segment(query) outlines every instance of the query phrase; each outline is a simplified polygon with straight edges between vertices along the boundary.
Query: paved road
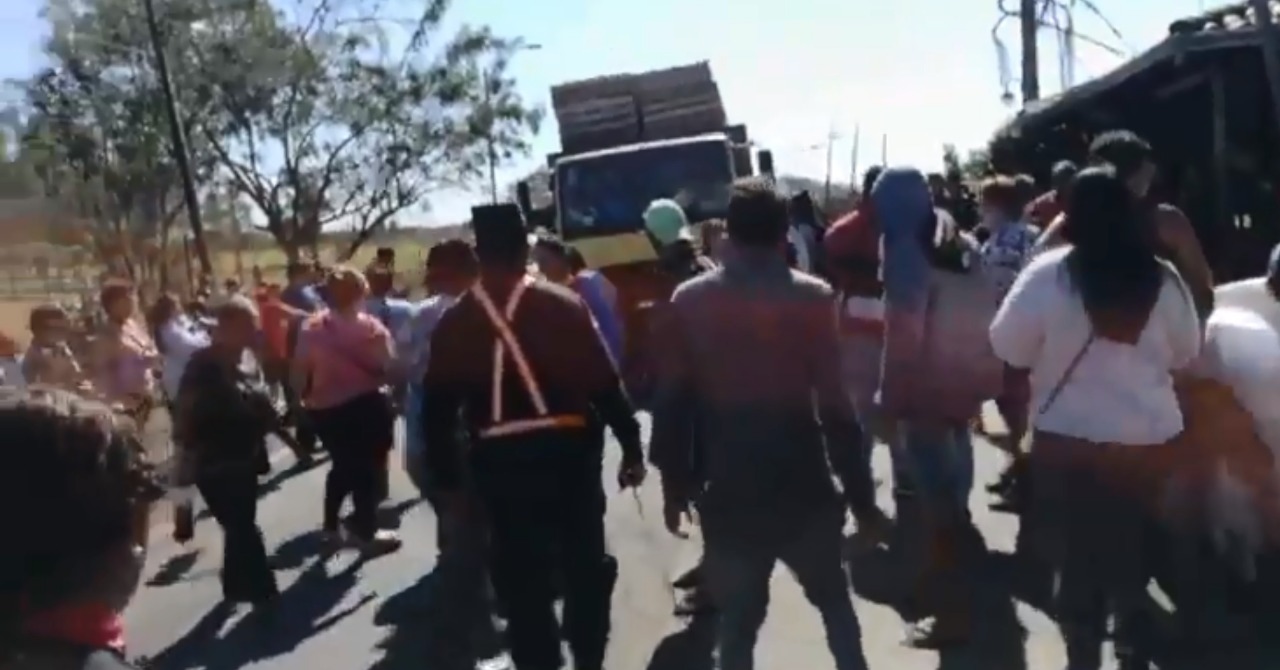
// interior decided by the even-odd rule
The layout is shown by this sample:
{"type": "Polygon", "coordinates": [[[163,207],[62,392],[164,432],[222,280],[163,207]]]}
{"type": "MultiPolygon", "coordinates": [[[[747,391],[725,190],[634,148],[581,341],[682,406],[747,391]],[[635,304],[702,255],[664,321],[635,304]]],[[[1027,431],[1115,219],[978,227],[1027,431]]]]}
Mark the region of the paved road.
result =
{"type": "MultiPolygon", "coordinates": [[[[258,668],[331,670],[429,668],[427,622],[434,616],[429,573],[433,566],[435,520],[429,508],[411,501],[411,486],[399,471],[393,475],[392,496],[406,546],[399,553],[357,566],[348,553],[321,559],[316,533],[325,465],[303,472],[283,472],[262,498],[260,518],[279,569],[283,595],[281,612],[271,628],[259,625],[239,614],[229,618],[211,613],[219,597],[217,571],[221,537],[210,521],[201,522],[189,547],[173,547],[164,528],[157,528],[145,585],[128,614],[131,651],[161,670],[258,668]]],[[[1049,618],[1031,607],[1011,599],[1002,584],[1012,571],[1000,554],[1012,548],[1016,525],[1011,517],[988,513],[984,493],[975,493],[973,512],[992,552],[979,571],[985,588],[978,643],[943,656],[900,647],[902,620],[890,606],[875,602],[886,598],[896,561],[885,555],[862,556],[854,561],[857,604],[872,668],[972,670],[1056,669],[1064,666],[1061,647],[1049,618]]],[[[698,670],[709,667],[708,637],[699,625],[690,629],[669,614],[673,604],[665,583],[694,557],[694,543],[669,538],[660,527],[657,483],[646,486],[641,496],[642,511],[630,494],[612,494],[608,516],[609,538],[622,567],[614,602],[614,634],[608,666],[611,670],[698,670]]],[[[790,576],[781,570],[775,574],[770,612],[757,653],[759,669],[831,669],[818,620],[790,576]]],[[[977,446],[978,482],[991,481],[1002,459],[990,446],[977,446]]],[[[876,453],[877,473],[889,479],[887,455],[882,448],[876,453]]],[[[290,456],[280,454],[279,470],[293,464],[290,456]]],[[[892,505],[886,491],[881,491],[884,505],[892,505]]]]}

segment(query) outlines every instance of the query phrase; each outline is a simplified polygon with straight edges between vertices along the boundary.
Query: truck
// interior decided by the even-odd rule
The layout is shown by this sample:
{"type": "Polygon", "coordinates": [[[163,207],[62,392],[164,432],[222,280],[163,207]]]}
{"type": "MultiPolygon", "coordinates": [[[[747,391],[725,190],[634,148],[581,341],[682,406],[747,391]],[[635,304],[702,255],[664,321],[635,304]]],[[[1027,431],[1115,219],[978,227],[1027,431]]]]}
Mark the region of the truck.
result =
{"type": "MultiPolygon", "coordinates": [[[[518,200],[531,225],[549,230],[578,249],[591,267],[608,271],[610,267],[654,261],[657,253],[643,231],[643,210],[655,199],[672,198],[683,204],[693,223],[725,216],[732,180],[754,173],[753,148],[744,125],[729,125],[720,92],[707,61],[637,74],[617,74],[561,84],[551,89],[552,107],[559,129],[562,150],[547,157],[553,201],[549,207],[536,211],[531,207],[527,184],[517,185],[518,200]]],[[[761,150],[758,157],[762,172],[771,172],[771,154],[761,150]]]]}
{"type": "Polygon", "coordinates": [[[757,172],[772,176],[772,155],[766,150],[755,151],[744,124],[729,124],[720,91],[707,61],[635,74],[616,74],[560,84],[551,89],[552,108],[559,128],[561,150],[547,157],[552,203],[543,209],[533,209],[528,183],[517,184],[517,200],[531,229],[546,229],[580,252],[588,266],[605,274],[617,288],[628,342],[625,360],[620,362],[632,388],[638,390],[649,368],[646,347],[650,308],[668,298],[671,286],[657,269],[658,250],[644,228],[643,215],[650,202],[665,197],[681,203],[693,226],[707,220],[726,217],[733,180],[757,172]]]}

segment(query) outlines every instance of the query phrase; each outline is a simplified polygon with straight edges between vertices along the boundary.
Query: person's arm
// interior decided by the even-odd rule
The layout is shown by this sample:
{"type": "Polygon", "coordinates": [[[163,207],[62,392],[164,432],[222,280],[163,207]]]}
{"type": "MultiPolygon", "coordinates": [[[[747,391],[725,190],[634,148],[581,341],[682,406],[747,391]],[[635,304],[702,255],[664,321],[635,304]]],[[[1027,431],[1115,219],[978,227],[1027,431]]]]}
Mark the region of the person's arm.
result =
{"type": "Polygon", "coordinates": [[[1172,263],[1189,289],[1202,324],[1207,319],[1214,306],[1214,284],[1212,272],[1191,222],[1179,209],[1171,205],[1161,205],[1156,212],[1157,232],[1172,263]]]}
{"type": "Polygon", "coordinates": [[[1168,332],[1169,349],[1172,354],[1170,366],[1173,370],[1182,369],[1191,363],[1199,355],[1203,341],[1202,321],[1194,295],[1175,268],[1169,266],[1167,271],[1158,301],[1158,308],[1168,332]]]}
{"type": "Polygon", "coordinates": [[[662,486],[667,497],[674,500],[690,500],[697,485],[693,453],[696,437],[695,414],[697,405],[686,332],[678,311],[678,293],[671,303],[653,311],[654,322],[652,348],[656,355],[655,385],[652,403],[652,432],[650,442],[649,462],[662,474],[662,486]]]}
{"type": "Polygon", "coordinates": [[[567,351],[579,352],[581,380],[586,386],[590,403],[617,439],[623,451],[624,463],[642,463],[644,459],[640,428],[635,416],[635,409],[625,391],[617,369],[593,323],[591,314],[585,303],[579,297],[571,307],[560,310],[564,313],[557,321],[563,324],[560,332],[567,351]]]}
{"type": "Polygon", "coordinates": [[[1052,286],[1052,274],[1047,282],[1044,277],[1046,269],[1051,272],[1060,266],[1056,264],[1046,268],[1042,264],[1034,263],[1018,275],[993,319],[989,329],[989,337],[995,355],[1014,369],[1028,369],[1033,367],[1040,355],[1045,336],[1043,313],[1046,301],[1045,288],[1052,286]]]}
{"type": "MultiPolygon", "coordinates": [[[[809,366],[817,414],[821,425],[828,458],[834,471],[844,473],[854,470],[852,459],[858,458],[857,450],[849,446],[862,444],[863,428],[859,423],[842,378],[841,350],[838,337],[839,329],[839,307],[834,296],[829,293],[823,299],[814,301],[808,308],[808,340],[811,344],[809,366]]],[[[846,498],[850,501],[855,515],[860,519],[876,512],[874,489],[845,491],[846,498]]],[[[841,477],[845,486],[865,486],[866,482],[858,477],[841,477]]]]}
{"type": "Polygon", "coordinates": [[[425,374],[422,382],[421,423],[426,471],[430,473],[432,487],[444,493],[456,492],[462,484],[463,447],[458,438],[460,417],[465,398],[465,363],[461,359],[466,349],[467,330],[458,310],[448,310],[442,315],[431,337],[430,345],[433,355],[429,357],[425,374]]]}
{"type": "Polygon", "coordinates": [[[312,371],[312,358],[311,353],[314,346],[315,331],[310,324],[304,321],[296,326],[298,330],[295,336],[294,347],[290,360],[289,383],[300,398],[306,396],[310,390],[312,371]]]}

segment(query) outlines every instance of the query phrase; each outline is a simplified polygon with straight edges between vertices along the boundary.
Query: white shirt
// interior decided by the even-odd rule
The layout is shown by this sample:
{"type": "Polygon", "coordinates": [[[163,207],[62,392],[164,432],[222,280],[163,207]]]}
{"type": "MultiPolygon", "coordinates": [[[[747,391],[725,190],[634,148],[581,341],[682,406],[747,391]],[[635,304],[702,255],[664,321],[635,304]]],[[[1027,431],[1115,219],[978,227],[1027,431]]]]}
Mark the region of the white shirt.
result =
{"type": "Polygon", "coordinates": [[[170,400],[176,399],[182,375],[187,364],[195,352],[210,345],[208,332],[188,316],[184,314],[171,319],[161,326],[158,335],[160,339],[160,347],[163,351],[163,365],[161,379],[161,385],[170,400]]]}
{"type": "Polygon", "coordinates": [[[1073,287],[1064,262],[1070,246],[1049,250],[1034,259],[1016,280],[990,326],[990,339],[995,354],[1013,367],[1031,369],[1031,422],[1036,429],[1099,443],[1148,444],[1162,443],[1182,432],[1183,419],[1173,388],[1171,371],[1185,367],[1198,355],[1203,335],[1189,291],[1172,266],[1165,264],[1165,280],[1149,319],[1135,345],[1096,337],[1050,406],[1040,412],[1071,364],[1090,338],[1092,326],[1079,295],[1073,287]]]}

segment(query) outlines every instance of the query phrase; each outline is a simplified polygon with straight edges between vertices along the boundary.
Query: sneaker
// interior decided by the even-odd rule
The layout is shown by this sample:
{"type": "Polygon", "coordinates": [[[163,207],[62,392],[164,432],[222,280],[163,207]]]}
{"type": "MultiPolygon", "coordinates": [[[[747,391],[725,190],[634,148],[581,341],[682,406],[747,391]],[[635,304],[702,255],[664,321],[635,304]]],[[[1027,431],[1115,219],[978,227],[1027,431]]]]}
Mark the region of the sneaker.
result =
{"type": "Polygon", "coordinates": [[[401,548],[402,541],[396,532],[385,530],[378,530],[369,540],[357,540],[352,544],[363,553],[371,557],[375,557],[393,553],[401,548]]]}

